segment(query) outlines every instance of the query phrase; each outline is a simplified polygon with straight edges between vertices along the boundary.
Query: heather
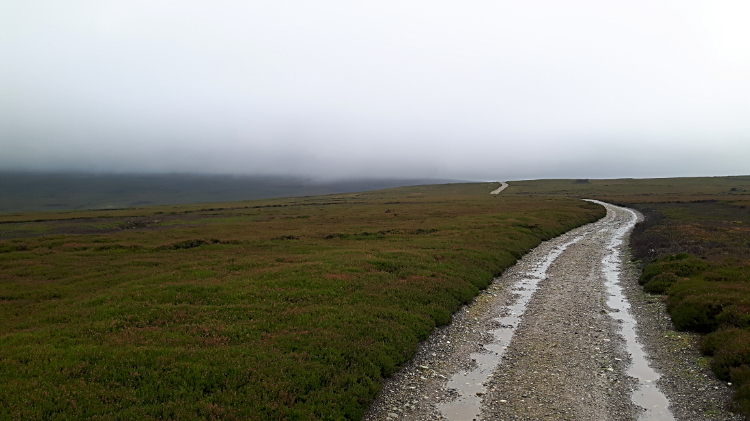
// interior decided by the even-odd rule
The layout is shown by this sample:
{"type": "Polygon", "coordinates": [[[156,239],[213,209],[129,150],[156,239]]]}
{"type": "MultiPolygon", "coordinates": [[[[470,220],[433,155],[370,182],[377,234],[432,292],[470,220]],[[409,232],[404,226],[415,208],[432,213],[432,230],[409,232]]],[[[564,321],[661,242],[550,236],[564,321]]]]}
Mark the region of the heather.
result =
{"type": "Polygon", "coordinates": [[[408,187],[360,193],[285,199],[95,211],[0,215],[0,410],[4,419],[238,419],[335,420],[358,419],[380,390],[382,379],[397,370],[435,327],[449,322],[452,313],[469,301],[497,275],[540,242],[603,216],[603,208],[576,199],[488,195],[496,183],[408,187]]]}

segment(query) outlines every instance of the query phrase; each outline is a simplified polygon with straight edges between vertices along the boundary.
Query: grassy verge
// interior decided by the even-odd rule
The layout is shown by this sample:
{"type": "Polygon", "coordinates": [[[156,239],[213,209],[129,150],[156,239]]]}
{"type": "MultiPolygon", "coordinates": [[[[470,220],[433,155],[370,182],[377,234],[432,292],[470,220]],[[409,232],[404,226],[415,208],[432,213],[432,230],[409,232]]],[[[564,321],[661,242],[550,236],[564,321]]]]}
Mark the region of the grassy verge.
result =
{"type": "Polygon", "coordinates": [[[358,419],[379,391],[382,379],[397,370],[435,326],[448,323],[451,314],[524,253],[541,241],[604,215],[601,207],[566,198],[494,196],[488,194],[497,184],[469,184],[402,188],[355,194],[208,205],[173,206],[114,211],[0,216],[0,323],[0,419],[248,419],[329,420],[358,419]]]}
{"type": "Polygon", "coordinates": [[[551,196],[564,195],[595,198],[636,208],[646,216],[645,221],[637,225],[631,238],[632,254],[645,265],[640,282],[647,292],[665,295],[668,310],[677,329],[704,333],[702,351],[709,356],[712,369],[720,379],[732,382],[737,391],[736,403],[739,410],[750,416],[750,177],[695,178],[636,180],[592,180],[577,183],[572,180],[558,180],[511,183],[518,195],[530,194],[551,196]]]}

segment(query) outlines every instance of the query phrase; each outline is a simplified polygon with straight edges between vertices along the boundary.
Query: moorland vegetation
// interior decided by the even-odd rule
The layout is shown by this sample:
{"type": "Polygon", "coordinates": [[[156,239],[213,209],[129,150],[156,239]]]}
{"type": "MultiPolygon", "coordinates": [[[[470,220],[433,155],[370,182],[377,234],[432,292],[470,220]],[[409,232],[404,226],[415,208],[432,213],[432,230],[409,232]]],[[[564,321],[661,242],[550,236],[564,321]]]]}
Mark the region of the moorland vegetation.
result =
{"type": "Polygon", "coordinates": [[[115,419],[206,419],[357,420],[380,391],[381,380],[396,371],[435,327],[449,323],[452,313],[469,301],[497,275],[540,242],[603,216],[604,208],[580,200],[542,195],[489,195],[497,183],[407,187],[363,193],[272,200],[95,211],[0,214],[0,418],[32,420],[115,419]]]}

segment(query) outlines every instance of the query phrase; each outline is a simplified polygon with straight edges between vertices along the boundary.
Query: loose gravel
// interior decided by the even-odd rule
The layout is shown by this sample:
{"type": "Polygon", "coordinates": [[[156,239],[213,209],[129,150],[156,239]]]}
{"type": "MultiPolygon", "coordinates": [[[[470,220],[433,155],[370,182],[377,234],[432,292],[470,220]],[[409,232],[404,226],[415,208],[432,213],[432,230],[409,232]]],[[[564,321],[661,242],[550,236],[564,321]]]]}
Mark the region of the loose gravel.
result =
{"type": "MultiPolygon", "coordinates": [[[[481,386],[481,406],[471,420],[638,420],[646,411],[632,402],[631,396],[639,381],[628,375],[631,359],[618,323],[609,313],[614,310],[607,305],[608,294],[601,268],[608,242],[626,218],[626,210],[607,204],[607,217],[543,243],[526,255],[455,315],[450,325],[437,329],[421,346],[415,358],[385,383],[381,394],[365,415],[364,420],[450,420],[440,411],[462,394],[460,388],[448,388],[449,379],[467,375],[466,383],[471,383],[470,371],[477,367],[472,354],[487,353],[483,345],[497,341],[492,330],[503,327],[497,319],[508,315],[508,307],[518,301],[513,287],[543,262],[549,253],[579,237],[549,267],[546,278],[541,279],[497,368],[481,386]]],[[[639,268],[629,261],[626,248],[621,246],[621,267],[620,284],[637,324],[636,333],[651,366],[662,377],[655,383],[669,400],[671,413],[677,420],[741,420],[745,418],[730,412],[731,389],[712,374],[698,351],[696,335],[675,331],[660,297],[645,294],[637,283],[639,268]]]]}

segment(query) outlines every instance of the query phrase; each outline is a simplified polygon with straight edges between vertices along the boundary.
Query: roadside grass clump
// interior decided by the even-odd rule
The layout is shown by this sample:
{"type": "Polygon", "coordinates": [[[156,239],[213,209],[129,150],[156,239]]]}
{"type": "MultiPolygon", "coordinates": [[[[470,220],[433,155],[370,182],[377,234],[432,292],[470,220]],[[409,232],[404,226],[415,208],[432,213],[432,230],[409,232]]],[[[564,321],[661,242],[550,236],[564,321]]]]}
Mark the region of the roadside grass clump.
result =
{"type": "Polygon", "coordinates": [[[377,395],[384,377],[390,376],[415,354],[418,344],[437,326],[449,323],[453,313],[471,300],[501,272],[542,241],[604,216],[603,208],[577,199],[491,196],[496,183],[422,186],[338,195],[217,204],[182,205],[95,212],[70,212],[0,217],[9,238],[1,240],[0,273],[0,419],[118,419],[357,420],[377,395]],[[20,224],[34,229],[13,230],[20,224]],[[122,224],[135,219],[143,224],[122,224]]]}
{"type": "Polygon", "coordinates": [[[681,278],[703,272],[707,267],[706,263],[699,259],[693,257],[686,253],[678,253],[680,254],[666,256],[650,264],[643,269],[639,282],[648,293],[662,294],[666,293],[669,287],[681,278]]]}
{"type": "Polygon", "coordinates": [[[646,292],[653,294],[665,294],[670,286],[676,282],[680,278],[672,272],[664,272],[656,275],[647,281],[645,279],[641,279],[639,282],[643,287],[646,292]]]}
{"type": "Polygon", "coordinates": [[[738,385],[735,399],[739,410],[746,414],[750,413],[750,364],[744,364],[744,365],[732,368],[730,372],[730,379],[732,383],[738,385]]]}
{"type": "Polygon", "coordinates": [[[705,336],[702,342],[702,351],[707,355],[712,356],[711,363],[711,368],[720,379],[732,382],[736,389],[735,401],[739,409],[746,413],[750,413],[750,331],[746,329],[740,329],[732,327],[726,327],[705,336]]]}
{"type": "Polygon", "coordinates": [[[704,337],[701,345],[701,349],[706,355],[713,356],[711,363],[711,367],[720,379],[727,381],[732,379],[731,375],[734,370],[738,372],[736,380],[740,383],[744,383],[740,375],[744,371],[743,366],[750,367],[750,331],[733,327],[725,327],[704,337]]]}

